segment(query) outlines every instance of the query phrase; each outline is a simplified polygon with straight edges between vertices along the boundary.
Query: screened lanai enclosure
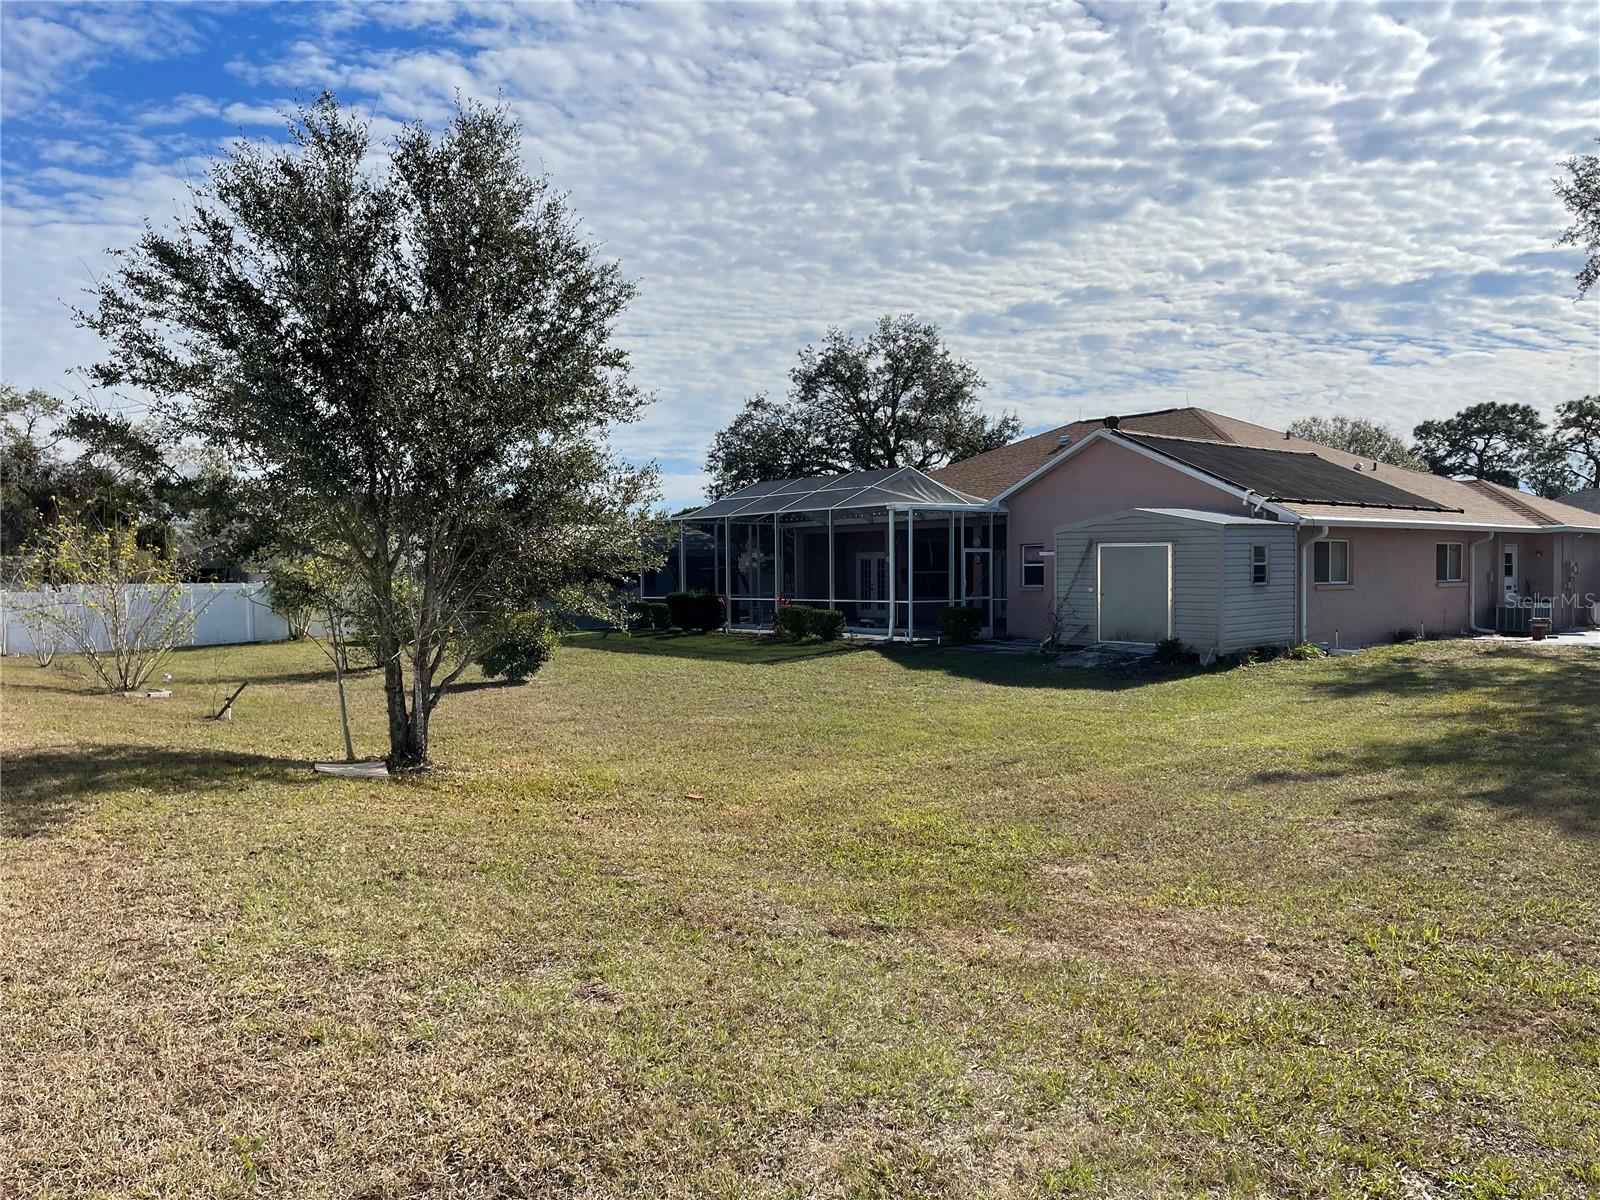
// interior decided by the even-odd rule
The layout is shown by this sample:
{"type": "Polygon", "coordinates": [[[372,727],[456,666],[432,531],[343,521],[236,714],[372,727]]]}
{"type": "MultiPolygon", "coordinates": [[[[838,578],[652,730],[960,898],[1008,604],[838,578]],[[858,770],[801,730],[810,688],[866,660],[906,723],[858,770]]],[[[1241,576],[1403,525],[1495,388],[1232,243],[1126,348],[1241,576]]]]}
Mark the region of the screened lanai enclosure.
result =
{"type": "Polygon", "coordinates": [[[984,615],[984,635],[1004,635],[1005,515],[983,500],[948,488],[912,467],[803,479],[761,482],[673,519],[677,533],[663,569],[640,580],[646,599],[677,590],[712,592],[725,598],[730,629],[770,629],[780,602],[841,610],[850,633],[891,638],[936,636],[942,609],[955,604],[976,605],[984,615]]]}

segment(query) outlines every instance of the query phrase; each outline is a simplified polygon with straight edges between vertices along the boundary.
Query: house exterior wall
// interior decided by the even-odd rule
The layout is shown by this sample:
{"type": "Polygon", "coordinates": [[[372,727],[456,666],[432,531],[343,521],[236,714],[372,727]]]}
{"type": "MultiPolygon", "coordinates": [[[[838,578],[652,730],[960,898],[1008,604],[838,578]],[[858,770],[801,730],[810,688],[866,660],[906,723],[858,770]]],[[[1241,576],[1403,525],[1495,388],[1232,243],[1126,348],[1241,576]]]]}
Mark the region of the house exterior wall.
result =
{"type": "Polygon", "coordinates": [[[1600,602],[1600,533],[1566,533],[1549,535],[1552,542],[1552,564],[1558,569],[1553,589],[1557,601],[1553,614],[1558,628],[1587,627],[1595,621],[1595,604],[1600,602]]]}
{"type": "Polygon", "coordinates": [[[1282,646],[1296,642],[1296,527],[1285,524],[1267,526],[1254,524],[1224,527],[1222,547],[1222,628],[1218,651],[1224,654],[1259,646],[1282,646]],[[1258,585],[1253,582],[1253,546],[1267,545],[1268,581],[1258,585]]]}
{"type": "MultiPolygon", "coordinates": [[[[1302,567],[1308,583],[1307,602],[1308,641],[1350,647],[1386,642],[1396,630],[1455,635],[1469,630],[1470,546],[1484,534],[1465,531],[1331,527],[1328,538],[1349,541],[1349,585],[1312,583],[1311,553],[1303,549],[1321,533],[1321,526],[1301,526],[1302,567]],[[1436,544],[1456,541],[1463,545],[1463,582],[1442,583],[1435,581],[1436,544]]],[[[1480,623],[1492,616],[1493,596],[1485,596],[1484,576],[1500,559],[1484,552],[1493,542],[1478,548],[1480,623]]],[[[1529,535],[1529,542],[1545,535],[1529,535]]]]}
{"type": "Polygon", "coordinates": [[[1009,635],[1035,639],[1046,637],[1052,592],[1049,587],[1025,589],[1021,586],[1021,545],[1039,544],[1049,551],[1059,526],[1139,507],[1190,508],[1239,515],[1248,511],[1240,501],[1222,490],[1109,441],[1099,441],[1074,455],[1066,465],[1053,469],[1007,499],[1006,580],[1009,635]]]}
{"type": "Polygon", "coordinates": [[[1067,644],[1086,644],[1097,640],[1097,564],[1099,547],[1109,543],[1130,542],[1166,543],[1172,546],[1172,630],[1175,637],[1201,651],[1217,649],[1221,639],[1221,575],[1223,527],[1153,514],[1129,513],[1107,521],[1058,531],[1055,538],[1056,591],[1062,611],[1069,614],[1059,636],[1067,644]]]}

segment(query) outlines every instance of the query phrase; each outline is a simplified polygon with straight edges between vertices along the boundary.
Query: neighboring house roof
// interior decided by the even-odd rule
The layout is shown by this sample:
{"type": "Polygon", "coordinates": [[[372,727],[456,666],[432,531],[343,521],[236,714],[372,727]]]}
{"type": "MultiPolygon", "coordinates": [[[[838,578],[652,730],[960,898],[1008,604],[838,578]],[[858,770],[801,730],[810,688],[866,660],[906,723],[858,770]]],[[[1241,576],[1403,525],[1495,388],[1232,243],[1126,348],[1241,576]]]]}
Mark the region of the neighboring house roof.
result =
{"type": "Polygon", "coordinates": [[[1574,507],[1592,513],[1600,513],[1600,487],[1595,487],[1574,492],[1560,498],[1560,503],[1568,507],[1574,507]]]}
{"type": "Polygon", "coordinates": [[[1354,468],[1338,466],[1313,453],[1244,446],[1225,442],[1153,437],[1124,433],[1123,438],[1186,464],[1213,477],[1266,499],[1287,504],[1313,503],[1322,505],[1460,512],[1409,492],[1354,468]]]}
{"type": "MultiPolygon", "coordinates": [[[[1572,504],[1570,499],[1550,501],[1480,481],[1466,482],[1380,463],[1376,478],[1430,506],[1384,513],[1357,509],[1319,497],[1284,502],[1284,507],[1301,517],[1335,523],[1372,522],[1537,529],[1542,526],[1571,526],[1600,532],[1600,514],[1572,504]]],[[[1119,417],[1115,435],[1137,445],[1165,439],[1258,448],[1296,456],[1307,453],[1347,470],[1359,463],[1370,473],[1373,461],[1212,411],[1186,407],[1119,417]]],[[[932,472],[933,478],[950,486],[991,498],[1013,488],[1061,454],[1063,436],[1076,445],[1107,427],[1103,420],[1073,422],[932,472]]],[[[1245,489],[1244,482],[1230,482],[1230,486],[1245,489]]]]}
{"type": "Polygon", "coordinates": [[[958,491],[915,468],[905,467],[809,478],[758,482],[697,510],[679,515],[676,520],[699,520],[739,516],[743,517],[766,516],[786,512],[810,512],[883,507],[891,505],[982,507],[984,499],[958,491]]]}

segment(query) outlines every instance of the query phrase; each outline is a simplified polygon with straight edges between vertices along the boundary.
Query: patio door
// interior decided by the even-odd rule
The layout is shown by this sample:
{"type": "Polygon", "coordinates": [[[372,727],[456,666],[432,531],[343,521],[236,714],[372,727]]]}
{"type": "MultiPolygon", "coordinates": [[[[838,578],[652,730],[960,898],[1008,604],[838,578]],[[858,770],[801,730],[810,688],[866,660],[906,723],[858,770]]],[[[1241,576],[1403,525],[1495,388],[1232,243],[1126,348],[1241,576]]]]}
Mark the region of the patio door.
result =
{"type": "Polygon", "coordinates": [[[888,575],[887,556],[882,553],[861,553],[856,555],[856,594],[859,598],[857,624],[886,625],[888,616],[888,575]]]}
{"type": "Polygon", "coordinates": [[[1508,543],[1503,546],[1502,575],[1502,591],[1504,604],[1509,607],[1516,605],[1520,597],[1519,549],[1517,543],[1508,543]]]}

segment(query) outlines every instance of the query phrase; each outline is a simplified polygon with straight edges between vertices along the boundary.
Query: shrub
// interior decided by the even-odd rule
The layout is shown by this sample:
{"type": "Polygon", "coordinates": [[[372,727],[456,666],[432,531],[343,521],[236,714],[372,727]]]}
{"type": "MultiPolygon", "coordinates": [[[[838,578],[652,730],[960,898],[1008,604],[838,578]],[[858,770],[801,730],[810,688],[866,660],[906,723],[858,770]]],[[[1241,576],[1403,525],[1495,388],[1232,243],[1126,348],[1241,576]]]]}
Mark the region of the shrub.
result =
{"type": "Polygon", "coordinates": [[[1299,643],[1286,648],[1284,652],[1284,658],[1300,661],[1319,659],[1327,656],[1327,652],[1315,645],[1308,643],[1299,643]]]}
{"type": "Polygon", "coordinates": [[[1417,636],[1417,631],[1409,628],[1398,628],[1390,632],[1389,637],[1391,641],[1396,644],[1403,644],[1413,641],[1417,636]]]}
{"type": "Polygon", "coordinates": [[[492,678],[503,677],[514,683],[522,683],[538,671],[554,655],[559,638],[554,625],[542,611],[534,610],[512,616],[499,633],[497,642],[476,659],[485,675],[492,678]]]}
{"type": "Polygon", "coordinates": [[[657,630],[666,630],[671,628],[673,624],[671,608],[665,603],[650,601],[637,600],[629,602],[628,609],[632,627],[638,630],[652,629],[657,630]]]}
{"type": "Polygon", "coordinates": [[[942,608],[939,617],[940,640],[957,644],[973,641],[979,636],[984,624],[984,610],[978,606],[960,605],[942,608]]]}
{"type": "Polygon", "coordinates": [[[689,631],[707,631],[719,628],[724,624],[724,601],[719,597],[709,592],[675,592],[666,597],[670,625],[689,631]]]}
{"type": "Polygon", "coordinates": [[[180,580],[174,560],[140,545],[132,532],[116,529],[96,531],[63,521],[48,529],[41,552],[29,563],[29,573],[22,581],[27,590],[43,594],[29,614],[36,657],[43,659],[45,647],[78,653],[108,691],[140,690],[173,650],[190,639],[198,612],[204,609],[180,580]]]}
{"type": "Polygon", "coordinates": [[[800,638],[815,636],[826,641],[836,640],[844,630],[844,614],[839,610],[792,604],[779,604],[774,629],[776,635],[800,638]]]}
{"type": "Polygon", "coordinates": [[[774,635],[782,637],[804,638],[810,630],[810,615],[814,610],[807,606],[780,602],[777,606],[773,625],[774,635]]]}
{"type": "Polygon", "coordinates": [[[836,609],[815,609],[812,618],[812,633],[824,641],[838,640],[843,634],[845,626],[845,613],[836,609]]]}
{"type": "Polygon", "coordinates": [[[1156,642],[1154,656],[1156,662],[1164,664],[1176,664],[1198,662],[1199,656],[1197,652],[1189,648],[1177,637],[1169,637],[1156,642]]]}

